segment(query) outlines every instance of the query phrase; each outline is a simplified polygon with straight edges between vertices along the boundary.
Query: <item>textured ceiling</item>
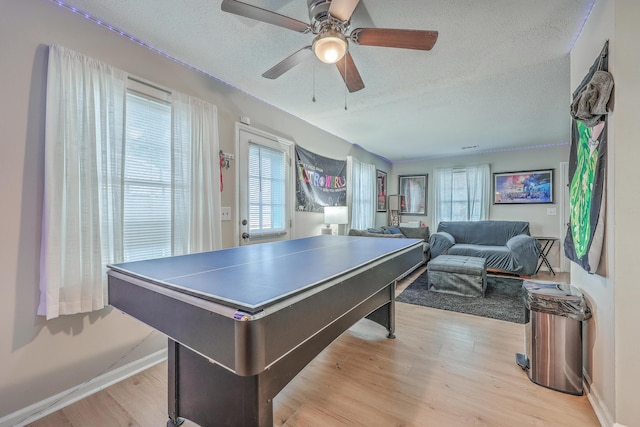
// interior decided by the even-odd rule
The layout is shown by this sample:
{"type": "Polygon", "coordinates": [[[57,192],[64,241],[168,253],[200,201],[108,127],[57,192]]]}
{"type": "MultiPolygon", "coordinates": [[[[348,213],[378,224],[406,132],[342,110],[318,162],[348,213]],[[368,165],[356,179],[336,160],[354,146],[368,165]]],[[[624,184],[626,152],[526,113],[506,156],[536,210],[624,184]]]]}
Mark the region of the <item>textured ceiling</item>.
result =
{"type": "MultiPolygon", "coordinates": [[[[440,36],[432,51],[422,51],[350,45],[350,51],[365,84],[364,90],[346,95],[348,108],[345,112],[345,87],[336,67],[311,58],[275,80],[261,78],[262,73],[295,51],[311,43],[313,36],[222,12],[219,0],[66,0],[72,5],[266,102],[365,149],[395,162],[476,152],[564,143],[569,140],[569,52],[595,0],[362,0],[353,15],[351,28],[370,27],[437,30],[440,36]],[[316,102],[312,102],[315,81],[316,102]]],[[[305,22],[309,21],[306,0],[246,0],[246,2],[305,22]]]]}

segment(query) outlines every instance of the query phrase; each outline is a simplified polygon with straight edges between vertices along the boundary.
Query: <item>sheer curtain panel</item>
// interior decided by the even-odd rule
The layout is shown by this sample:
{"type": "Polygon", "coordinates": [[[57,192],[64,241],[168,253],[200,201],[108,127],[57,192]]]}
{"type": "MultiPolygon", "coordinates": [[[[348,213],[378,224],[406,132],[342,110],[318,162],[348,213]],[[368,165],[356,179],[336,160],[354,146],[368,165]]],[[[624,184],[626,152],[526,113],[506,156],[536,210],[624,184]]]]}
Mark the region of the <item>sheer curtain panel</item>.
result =
{"type": "Polygon", "coordinates": [[[434,169],[434,184],[435,190],[434,198],[435,210],[433,227],[435,231],[440,221],[475,221],[484,220],[488,218],[491,195],[490,168],[488,164],[455,168],[446,168],[434,169]]]}
{"type": "Polygon", "coordinates": [[[374,227],[375,223],[376,203],[377,199],[376,190],[376,169],[374,165],[361,162],[351,156],[347,156],[347,199],[349,208],[351,213],[349,228],[358,229],[365,229],[374,227]]]}
{"type": "Polygon", "coordinates": [[[121,231],[122,223],[122,200],[121,193],[124,116],[127,73],[59,46],[50,46],[48,65],[45,136],[45,177],[42,228],[40,284],[41,295],[37,313],[50,319],[65,314],[93,311],[104,307],[107,301],[105,267],[108,262],[121,259],[122,251],[121,231]]]}
{"type": "Polygon", "coordinates": [[[129,82],[127,73],[58,46],[51,46],[48,71],[45,142],[45,179],[41,257],[39,314],[51,319],[62,315],[99,310],[107,304],[107,285],[106,266],[111,263],[221,249],[219,154],[217,111],[214,105],[185,94],[164,92],[171,101],[148,96],[140,86],[129,82]]]}
{"type": "Polygon", "coordinates": [[[204,101],[184,94],[172,92],[173,120],[174,180],[174,230],[175,238],[174,255],[222,249],[220,218],[221,201],[218,158],[219,148],[217,114],[216,106],[204,101]]]}

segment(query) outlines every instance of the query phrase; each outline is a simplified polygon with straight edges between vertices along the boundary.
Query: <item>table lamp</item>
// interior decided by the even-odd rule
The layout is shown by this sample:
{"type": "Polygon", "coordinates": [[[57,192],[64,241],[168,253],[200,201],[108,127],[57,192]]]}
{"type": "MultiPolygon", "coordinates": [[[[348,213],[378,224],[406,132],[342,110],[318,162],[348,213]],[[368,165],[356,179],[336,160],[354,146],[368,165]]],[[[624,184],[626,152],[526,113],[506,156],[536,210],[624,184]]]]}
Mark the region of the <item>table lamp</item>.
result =
{"type": "MultiPolygon", "coordinates": [[[[324,223],[327,224],[326,230],[331,230],[330,226],[333,224],[338,224],[338,234],[345,234],[340,232],[340,226],[348,223],[348,206],[325,206],[324,209],[324,223]]],[[[323,234],[331,234],[331,232],[323,230],[323,234]]]]}

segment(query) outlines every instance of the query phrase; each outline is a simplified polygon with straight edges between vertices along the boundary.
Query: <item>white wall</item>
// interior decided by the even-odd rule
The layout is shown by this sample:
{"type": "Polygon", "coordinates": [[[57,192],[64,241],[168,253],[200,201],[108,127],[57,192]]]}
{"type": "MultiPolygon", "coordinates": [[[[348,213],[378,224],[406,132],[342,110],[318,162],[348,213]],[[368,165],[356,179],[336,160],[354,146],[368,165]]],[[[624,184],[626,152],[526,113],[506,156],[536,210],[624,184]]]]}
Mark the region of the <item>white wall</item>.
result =
{"type": "Polygon", "coordinates": [[[640,113],[637,100],[640,95],[639,60],[637,53],[640,37],[637,20],[640,15],[640,3],[622,0],[598,0],[571,54],[571,85],[573,90],[578,85],[599,53],[606,39],[610,42],[609,70],[615,78],[615,110],[609,117],[605,250],[598,273],[592,276],[574,264],[571,269],[572,283],[581,288],[588,297],[593,313],[593,319],[587,322],[585,330],[585,368],[591,387],[590,399],[603,425],[640,425],[640,407],[637,396],[637,389],[640,378],[640,347],[638,336],[640,289],[637,284],[637,243],[639,232],[640,202],[637,196],[640,185],[637,162],[640,157],[640,148],[637,143],[637,119],[640,113]]]}
{"type": "MultiPolygon", "coordinates": [[[[427,216],[402,216],[403,221],[421,220],[431,228],[432,232],[436,230],[437,224],[433,224],[433,169],[444,167],[454,167],[484,164],[490,164],[491,173],[523,170],[554,169],[554,203],[550,204],[516,205],[490,205],[489,219],[496,220],[518,220],[530,222],[530,230],[532,235],[561,237],[565,231],[561,227],[559,199],[562,189],[560,185],[560,162],[568,161],[570,145],[566,144],[535,149],[494,152],[404,163],[397,163],[393,165],[393,175],[389,179],[389,194],[396,194],[398,187],[398,176],[410,174],[428,174],[428,196],[427,216]],[[547,215],[547,208],[556,207],[556,215],[547,215]]],[[[549,254],[549,259],[554,270],[559,271],[561,246],[557,241],[549,254]]]]}
{"type": "MultiPolygon", "coordinates": [[[[600,264],[600,271],[596,275],[589,274],[573,263],[571,267],[571,282],[585,292],[594,317],[586,323],[585,338],[584,368],[590,388],[591,398],[600,412],[599,416],[610,424],[614,421],[615,411],[615,366],[613,349],[615,340],[613,289],[614,279],[613,261],[614,211],[614,183],[611,165],[615,164],[615,114],[609,117],[607,188],[606,213],[607,223],[606,227],[607,245],[606,252],[600,264]]],[[[606,40],[611,38],[610,47],[609,67],[613,68],[613,39],[615,27],[614,16],[614,2],[597,2],[592,13],[571,53],[571,84],[572,92],[578,86],[599,54],[606,40]]]]}
{"type": "MultiPolygon", "coordinates": [[[[340,139],[216,80],[198,73],[152,52],[48,1],[36,0],[4,0],[0,15],[0,91],[3,95],[0,105],[2,140],[0,147],[0,199],[2,203],[0,227],[0,292],[0,418],[88,380],[101,373],[147,335],[152,329],[110,307],[94,313],[69,316],[47,321],[37,315],[42,198],[43,188],[45,92],[48,44],[59,44],[111,64],[139,77],[213,102],[218,108],[222,151],[234,153],[235,123],[241,115],[249,116],[253,126],[287,138],[323,155],[344,159],[349,154],[389,172],[390,166],[380,159],[340,139]]],[[[144,344],[113,367],[120,366],[163,348],[167,338],[156,332],[144,344]]],[[[235,164],[224,172],[223,206],[236,206],[235,164]]],[[[300,235],[320,229],[322,219],[320,214],[296,214],[300,235]]],[[[223,223],[223,245],[233,247],[233,226],[237,217],[234,212],[233,221],[223,223]]]]}
{"type": "Polygon", "coordinates": [[[613,62],[610,68],[616,82],[614,158],[613,171],[615,213],[608,217],[614,219],[614,247],[615,341],[615,376],[616,422],[629,426],[640,426],[640,408],[638,396],[638,385],[640,381],[640,342],[638,330],[640,323],[640,287],[638,283],[638,246],[640,209],[638,161],[640,157],[640,146],[638,142],[638,118],[640,114],[640,57],[637,50],[640,45],[640,28],[637,21],[640,16],[640,1],[616,0],[613,62]]]}
{"type": "MultiPolygon", "coordinates": [[[[601,410],[600,417],[612,422],[615,415],[615,400],[614,327],[614,294],[613,289],[614,266],[612,262],[614,235],[614,194],[613,167],[616,155],[615,130],[615,114],[609,117],[607,193],[606,208],[606,246],[598,274],[589,274],[573,263],[571,267],[572,284],[580,288],[588,298],[593,315],[592,319],[585,323],[584,333],[585,349],[584,355],[586,379],[590,386],[591,397],[595,407],[601,410]]],[[[610,48],[609,67],[613,69],[614,43],[614,1],[597,1],[592,13],[571,53],[571,93],[578,86],[599,54],[606,40],[610,39],[610,48]]]]}

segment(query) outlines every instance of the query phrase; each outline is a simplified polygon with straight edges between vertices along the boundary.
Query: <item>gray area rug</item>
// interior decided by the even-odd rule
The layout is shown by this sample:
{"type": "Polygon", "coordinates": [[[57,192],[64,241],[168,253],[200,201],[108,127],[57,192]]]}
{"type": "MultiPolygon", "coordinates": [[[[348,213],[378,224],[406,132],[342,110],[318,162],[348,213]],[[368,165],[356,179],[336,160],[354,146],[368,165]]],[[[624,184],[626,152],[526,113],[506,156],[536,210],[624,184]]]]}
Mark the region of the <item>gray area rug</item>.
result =
{"type": "Polygon", "coordinates": [[[523,298],[522,279],[507,277],[488,276],[485,297],[468,297],[436,292],[429,292],[427,286],[427,272],[425,271],[397,297],[396,301],[417,305],[458,312],[523,324],[525,323],[525,310],[523,298]]]}

